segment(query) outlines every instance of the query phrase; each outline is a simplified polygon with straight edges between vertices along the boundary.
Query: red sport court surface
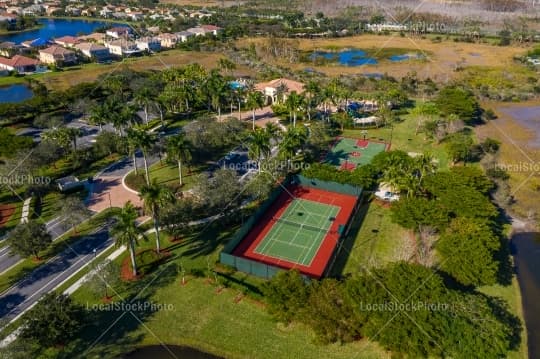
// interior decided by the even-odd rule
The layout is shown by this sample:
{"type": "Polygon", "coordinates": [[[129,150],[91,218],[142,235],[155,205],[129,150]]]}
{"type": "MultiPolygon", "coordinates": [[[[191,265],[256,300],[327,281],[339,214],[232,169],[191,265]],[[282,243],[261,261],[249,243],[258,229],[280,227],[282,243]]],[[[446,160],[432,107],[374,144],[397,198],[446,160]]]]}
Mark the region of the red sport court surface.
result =
{"type": "Polygon", "coordinates": [[[285,269],[297,269],[304,274],[318,278],[322,276],[340,238],[339,227],[346,226],[354,210],[358,197],[309,187],[294,185],[283,191],[234,251],[234,255],[257,261],[285,269]]]}

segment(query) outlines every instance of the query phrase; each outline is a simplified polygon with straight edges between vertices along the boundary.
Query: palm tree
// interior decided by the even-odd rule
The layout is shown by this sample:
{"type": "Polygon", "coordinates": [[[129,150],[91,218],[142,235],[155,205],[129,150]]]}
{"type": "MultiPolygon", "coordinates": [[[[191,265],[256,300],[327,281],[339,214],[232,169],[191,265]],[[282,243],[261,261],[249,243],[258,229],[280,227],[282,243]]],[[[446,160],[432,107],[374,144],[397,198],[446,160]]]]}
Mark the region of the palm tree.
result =
{"type": "Polygon", "coordinates": [[[232,77],[232,73],[235,68],[236,70],[236,65],[234,62],[227,58],[220,58],[218,61],[218,67],[222,70],[228,72],[230,77],[232,77]]]}
{"type": "Polygon", "coordinates": [[[218,121],[221,120],[221,107],[223,100],[226,96],[229,90],[231,91],[230,87],[227,83],[223,77],[217,70],[213,70],[209,75],[205,85],[205,89],[210,99],[211,106],[217,111],[218,115],[218,121]]]}
{"type": "Polygon", "coordinates": [[[305,100],[303,96],[298,94],[294,91],[290,93],[285,102],[285,104],[287,108],[292,115],[293,123],[293,127],[296,127],[297,113],[305,102],[304,100],[305,100]]]}
{"type": "Polygon", "coordinates": [[[267,122],[265,126],[265,129],[269,136],[272,141],[273,139],[276,143],[278,141],[281,136],[281,129],[275,124],[271,122],[267,122]]]}
{"type": "Polygon", "coordinates": [[[262,170],[261,166],[262,158],[264,157],[268,158],[270,154],[271,149],[270,142],[270,136],[268,132],[264,129],[258,128],[252,133],[249,139],[249,149],[248,153],[250,158],[257,161],[258,168],[259,174],[262,170]]]}
{"type": "Polygon", "coordinates": [[[264,97],[262,93],[258,91],[252,91],[248,93],[248,95],[246,103],[247,108],[251,110],[252,112],[252,129],[255,130],[256,110],[258,109],[262,109],[264,105],[264,97]]]}
{"type": "Polygon", "coordinates": [[[287,131],[284,135],[283,139],[279,146],[280,148],[280,153],[284,158],[288,160],[292,159],[298,149],[300,149],[305,143],[307,139],[307,135],[306,131],[302,128],[289,127],[287,131]]]}
{"type": "Polygon", "coordinates": [[[129,249],[132,265],[133,275],[137,277],[137,269],[135,255],[135,245],[138,244],[139,237],[146,238],[144,230],[137,226],[136,221],[138,215],[136,209],[129,200],[124,206],[116,217],[117,221],[110,231],[115,240],[116,246],[125,246],[129,249]]]}
{"type": "Polygon", "coordinates": [[[141,87],[135,94],[134,98],[135,102],[137,105],[142,107],[145,115],[145,122],[147,125],[149,121],[148,112],[149,107],[152,101],[152,93],[148,87],[141,87]]]}
{"type": "Polygon", "coordinates": [[[190,149],[190,145],[183,134],[179,134],[179,135],[169,138],[167,145],[167,153],[170,158],[176,160],[178,164],[179,178],[180,186],[183,186],[182,169],[183,162],[190,161],[192,157],[190,149]]]}
{"type": "Polygon", "coordinates": [[[99,126],[100,131],[102,131],[102,126],[108,122],[109,116],[109,112],[105,105],[97,105],[93,107],[92,107],[90,111],[89,123],[93,125],[95,125],[99,126]]]}
{"type": "Polygon", "coordinates": [[[154,222],[154,227],[156,234],[156,252],[160,254],[160,249],[159,216],[161,207],[174,201],[174,196],[170,189],[158,184],[154,178],[151,184],[144,185],[140,191],[140,197],[144,203],[145,211],[150,212],[154,222]]]}
{"type": "MultiPolygon", "coordinates": [[[[154,137],[141,127],[136,127],[128,129],[128,140],[133,149],[140,149],[142,153],[144,162],[146,182],[148,186],[150,183],[150,179],[147,158],[147,153],[152,147],[156,141],[154,137]]],[[[134,165],[136,166],[135,161],[136,163],[135,150],[133,154],[134,165]]]]}
{"type": "Polygon", "coordinates": [[[319,93],[321,91],[319,86],[317,82],[313,81],[309,81],[305,87],[307,111],[308,121],[311,121],[311,113],[312,107],[315,103],[315,108],[317,105],[315,102],[319,93]]]}

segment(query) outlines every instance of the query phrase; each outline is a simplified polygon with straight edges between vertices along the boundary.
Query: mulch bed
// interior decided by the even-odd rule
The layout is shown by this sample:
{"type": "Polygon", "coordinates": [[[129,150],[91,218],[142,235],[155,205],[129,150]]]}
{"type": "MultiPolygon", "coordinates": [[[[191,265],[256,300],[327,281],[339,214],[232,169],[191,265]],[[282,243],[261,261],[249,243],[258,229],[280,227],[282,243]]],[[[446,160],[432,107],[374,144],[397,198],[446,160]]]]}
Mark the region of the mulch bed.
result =
{"type": "Polygon", "coordinates": [[[0,228],[4,226],[11,218],[11,217],[15,211],[16,207],[12,204],[0,204],[0,228]]]}
{"type": "MultiPolygon", "coordinates": [[[[138,270],[138,275],[134,277],[131,265],[131,257],[128,252],[128,256],[122,261],[121,270],[121,279],[124,281],[133,281],[138,280],[142,278],[144,274],[141,271],[141,267],[137,268],[138,270]]],[[[153,263],[157,261],[162,261],[171,256],[170,252],[162,249],[160,253],[160,257],[156,259],[153,263]]],[[[136,257],[140,255],[145,252],[154,251],[154,249],[146,249],[135,253],[136,257]]],[[[143,266],[146,266],[151,263],[147,263],[143,266]]]]}

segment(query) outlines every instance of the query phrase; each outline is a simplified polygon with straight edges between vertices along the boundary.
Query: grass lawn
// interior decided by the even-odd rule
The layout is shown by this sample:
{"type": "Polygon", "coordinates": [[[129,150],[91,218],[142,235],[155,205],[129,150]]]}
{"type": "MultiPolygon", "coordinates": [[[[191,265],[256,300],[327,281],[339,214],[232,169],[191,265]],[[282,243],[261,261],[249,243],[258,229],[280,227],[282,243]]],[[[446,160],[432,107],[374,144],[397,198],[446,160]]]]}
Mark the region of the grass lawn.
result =
{"type": "MultiPolygon", "coordinates": [[[[426,139],[422,133],[415,135],[416,126],[416,122],[411,115],[405,115],[402,122],[397,123],[393,125],[393,129],[388,127],[367,130],[367,139],[380,140],[387,142],[391,142],[391,150],[401,150],[407,152],[412,152],[419,153],[426,152],[432,154],[439,162],[439,168],[444,169],[448,168],[448,158],[443,144],[436,144],[434,140],[426,139]]],[[[343,133],[343,137],[359,138],[363,138],[362,129],[346,129],[343,133]]]]}
{"type": "MultiPolygon", "coordinates": [[[[156,179],[158,184],[166,185],[174,191],[180,190],[178,164],[169,164],[164,161],[162,163],[158,162],[149,167],[150,180],[156,179]]],[[[180,188],[183,190],[187,190],[193,187],[196,182],[198,174],[208,167],[206,164],[195,166],[191,166],[191,173],[186,163],[182,167],[183,181],[184,185],[180,188]]],[[[132,189],[139,191],[142,186],[146,183],[145,181],[144,168],[139,168],[139,173],[137,176],[133,170],[126,178],[126,185],[132,189]]]]}
{"type": "Polygon", "coordinates": [[[390,209],[384,207],[376,201],[362,205],[353,225],[356,230],[352,230],[350,236],[346,239],[342,254],[338,260],[335,270],[340,270],[342,275],[356,273],[365,268],[379,267],[391,262],[411,258],[414,254],[414,239],[409,231],[392,222],[390,215],[390,209]]]}
{"type": "MultiPolygon", "coordinates": [[[[113,357],[138,346],[163,343],[190,346],[230,358],[311,358],[389,358],[390,356],[373,343],[362,341],[353,344],[322,346],[313,343],[314,335],[308,328],[296,325],[284,327],[274,322],[266,312],[263,304],[256,299],[262,280],[239,273],[229,274],[220,271],[215,277],[208,269],[214,267],[224,238],[230,235],[236,228],[229,228],[224,232],[217,226],[212,226],[205,230],[187,236],[183,242],[171,243],[163,238],[163,247],[170,252],[169,261],[121,292],[113,300],[117,301],[126,298],[126,302],[141,303],[149,302],[164,306],[158,311],[133,311],[144,324],[139,323],[132,315],[124,315],[84,356],[88,358],[113,357]],[[182,286],[181,281],[183,270],[187,277],[187,284],[182,286]],[[248,290],[256,295],[242,297],[248,290]]],[[[124,312],[118,311],[96,311],[97,326],[90,325],[84,332],[80,340],[66,348],[71,355],[80,355],[124,312]]],[[[90,307],[101,302],[87,287],[83,287],[73,295],[75,300],[90,307]]],[[[154,237],[148,242],[143,242],[138,251],[154,247],[154,237]]],[[[128,253],[118,258],[119,263],[125,260],[128,253]]]]}

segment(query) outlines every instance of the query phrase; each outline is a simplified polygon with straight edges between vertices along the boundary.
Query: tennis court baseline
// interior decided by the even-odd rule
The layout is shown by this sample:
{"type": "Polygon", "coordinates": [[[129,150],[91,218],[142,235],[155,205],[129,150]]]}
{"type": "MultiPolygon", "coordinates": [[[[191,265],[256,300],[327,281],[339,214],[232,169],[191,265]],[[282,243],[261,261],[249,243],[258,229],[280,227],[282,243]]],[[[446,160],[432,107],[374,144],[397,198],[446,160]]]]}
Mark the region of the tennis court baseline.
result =
{"type": "Polygon", "coordinates": [[[255,253],[266,256],[275,258],[279,260],[284,260],[301,265],[309,266],[315,257],[322,243],[329,232],[340,210],[339,206],[311,201],[305,199],[295,198],[289,205],[282,214],[281,217],[272,219],[273,224],[270,230],[254,250],[255,253]]]}

